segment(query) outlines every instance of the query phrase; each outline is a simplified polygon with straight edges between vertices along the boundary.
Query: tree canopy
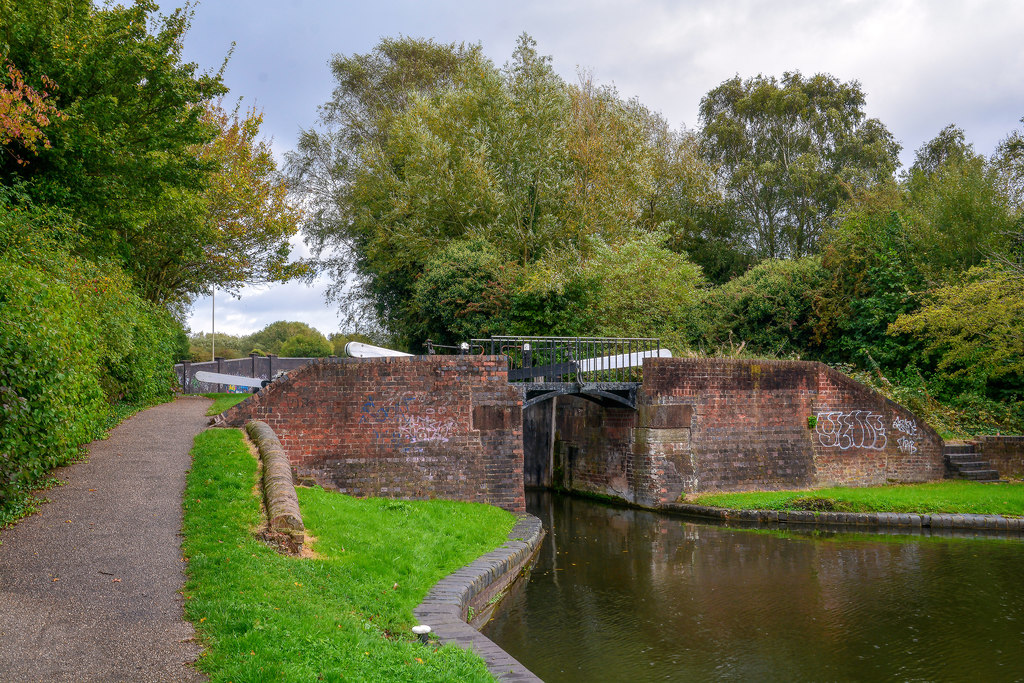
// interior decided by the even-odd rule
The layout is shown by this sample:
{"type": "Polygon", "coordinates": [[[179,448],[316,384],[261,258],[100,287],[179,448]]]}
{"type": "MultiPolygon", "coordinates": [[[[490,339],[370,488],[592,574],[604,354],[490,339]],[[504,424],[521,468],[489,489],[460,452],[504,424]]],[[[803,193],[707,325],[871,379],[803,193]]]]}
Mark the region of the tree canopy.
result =
{"type": "Polygon", "coordinates": [[[858,81],[844,83],[829,75],[820,73],[806,79],[800,72],[786,72],[781,79],[761,75],[744,80],[737,75],[710,91],[701,101],[700,114],[705,156],[718,166],[722,181],[735,202],[748,242],[761,258],[799,257],[817,253],[817,242],[839,206],[856,192],[890,178],[897,167],[900,147],[880,120],[867,118],[864,112],[865,97],[858,81]]]}
{"type": "Polygon", "coordinates": [[[160,15],[155,1],[97,7],[87,0],[1,0],[0,5],[0,61],[7,65],[6,79],[0,77],[0,119],[4,127],[0,177],[5,183],[22,182],[34,202],[65,210],[77,226],[76,253],[91,259],[113,259],[132,276],[145,297],[181,312],[194,295],[214,285],[231,288],[243,283],[282,280],[302,273],[302,267],[288,267],[288,240],[297,230],[300,215],[291,206],[266,142],[258,139],[260,113],[224,113],[216,103],[226,92],[219,73],[199,73],[197,65],[182,60],[182,44],[192,16],[187,8],[160,15]]]}

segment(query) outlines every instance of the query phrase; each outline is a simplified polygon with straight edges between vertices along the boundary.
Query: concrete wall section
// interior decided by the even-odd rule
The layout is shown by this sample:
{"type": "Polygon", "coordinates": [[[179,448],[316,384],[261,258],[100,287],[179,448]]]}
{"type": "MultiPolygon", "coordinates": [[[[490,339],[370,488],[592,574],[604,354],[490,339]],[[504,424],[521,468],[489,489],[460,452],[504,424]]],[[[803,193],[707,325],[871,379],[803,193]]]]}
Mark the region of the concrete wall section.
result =
{"type": "Polygon", "coordinates": [[[805,362],[695,359],[647,359],[636,413],[598,406],[577,398],[560,398],[556,424],[557,441],[554,483],[570,490],[610,495],[647,506],[676,501],[682,493],[840,485],[865,485],[936,480],[943,477],[942,440],[911,412],[822,364],[805,362]]]}
{"type": "Polygon", "coordinates": [[[222,425],[240,426],[250,419],[266,421],[277,434],[298,476],[313,478],[318,484],[354,495],[377,495],[412,499],[435,497],[491,503],[516,512],[524,511],[523,476],[523,445],[521,395],[505,380],[505,361],[498,357],[424,356],[380,359],[335,359],[313,362],[290,373],[224,414],[222,425]]]}

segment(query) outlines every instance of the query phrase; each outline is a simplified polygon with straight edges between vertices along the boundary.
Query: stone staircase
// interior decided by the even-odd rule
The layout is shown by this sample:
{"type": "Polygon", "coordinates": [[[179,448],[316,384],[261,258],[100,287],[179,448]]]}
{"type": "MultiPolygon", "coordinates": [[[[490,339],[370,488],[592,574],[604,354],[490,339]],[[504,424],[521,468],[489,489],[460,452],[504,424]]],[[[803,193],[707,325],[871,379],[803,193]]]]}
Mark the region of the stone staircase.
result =
{"type": "Polygon", "coordinates": [[[976,450],[976,445],[972,442],[946,442],[943,451],[946,470],[945,479],[960,479],[984,482],[998,482],[1000,478],[997,470],[991,468],[990,463],[982,459],[976,450]]]}

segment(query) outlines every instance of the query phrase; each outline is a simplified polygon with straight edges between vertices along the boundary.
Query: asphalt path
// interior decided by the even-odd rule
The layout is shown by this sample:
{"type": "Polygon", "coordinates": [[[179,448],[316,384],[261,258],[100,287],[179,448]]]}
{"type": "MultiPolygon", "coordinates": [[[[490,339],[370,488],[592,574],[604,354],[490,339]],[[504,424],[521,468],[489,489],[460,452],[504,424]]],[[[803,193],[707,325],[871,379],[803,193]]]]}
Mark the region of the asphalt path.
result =
{"type": "Polygon", "coordinates": [[[181,398],[141,412],[114,429],[108,439],[89,444],[89,460],[57,470],[54,475],[68,483],[45,492],[50,501],[38,513],[0,533],[0,681],[206,681],[191,665],[201,653],[191,625],[183,619],[182,590],[184,578],[181,548],[182,498],[193,438],[206,427],[209,399],[181,398]]]}

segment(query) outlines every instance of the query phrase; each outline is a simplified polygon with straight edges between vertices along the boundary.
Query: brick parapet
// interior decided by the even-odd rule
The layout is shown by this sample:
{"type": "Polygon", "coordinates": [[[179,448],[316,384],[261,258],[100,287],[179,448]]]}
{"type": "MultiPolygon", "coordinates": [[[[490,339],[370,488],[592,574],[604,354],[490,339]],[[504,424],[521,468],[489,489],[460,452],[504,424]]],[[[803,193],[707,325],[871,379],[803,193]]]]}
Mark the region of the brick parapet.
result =
{"type": "Polygon", "coordinates": [[[559,399],[556,452],[567,489],[613,496],[643,505],[671,503],[687,492],[793,488],[832,485],[870,485],[891,482],[916,482],[940,479],[944,471],[941,438],[914,414],[865,386],[820,363],[802,361],[656,358],[644,360],[644,381],[638,392],[636,417],[625,434],[617,432],[615,410],[583,405],[582,399],[559,399]]]}
{"type": "Polygon", "coordinates": [[[974,440],[976,452],[993,468],[997,470],[1002,478],[1015,478],[1024,477],[1024,436],[987,435],[978,437],[974,440]]]}
{"type": "Polygon", "coordinates": [[[262,420],[275,431],[298,476],[311,478],[321,485],[354,495],[379,495],[414,499],[436,497],[491,503],[518,513],[524,510],[521,394],[506,381],[504,357],[421,356],[377,359],[336,359],[310,363],[279,379],[220,416],[217,425],[240,426],[249,420],[262,420]]]}

